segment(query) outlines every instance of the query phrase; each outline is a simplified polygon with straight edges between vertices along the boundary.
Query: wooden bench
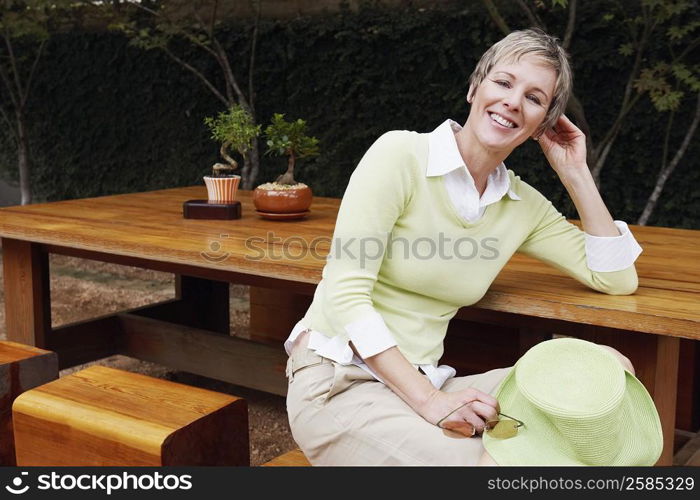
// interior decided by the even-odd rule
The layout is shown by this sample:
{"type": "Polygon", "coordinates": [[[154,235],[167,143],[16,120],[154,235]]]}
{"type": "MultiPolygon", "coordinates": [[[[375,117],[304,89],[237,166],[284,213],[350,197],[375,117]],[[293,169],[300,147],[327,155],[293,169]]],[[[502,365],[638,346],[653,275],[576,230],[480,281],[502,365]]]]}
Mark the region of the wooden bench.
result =
{"type": "Polygon", "coordinates": [[[56,353],[14,342],[0,341],[0,466],[12,466],[16,464],[13,434],[12,411],[12,404],[17,396],[26,391],[45,383],[58,378],[58,362],[56,353]]]}
{"type": "Polygon", "coordinates": [[[247,404],[245,400],[229,395],[101,366],[93,366],[23,393],[14,401],[13,412],[17,465],[26,466],[92,466],[249,465],[249,446],[247,404]]]}
{"type": "Polygon", "coordinates": [[[277,457],[261,466],[267,467],[306,467],[311,466],[311,464],[300,449],[295,449],[277,457]]]}

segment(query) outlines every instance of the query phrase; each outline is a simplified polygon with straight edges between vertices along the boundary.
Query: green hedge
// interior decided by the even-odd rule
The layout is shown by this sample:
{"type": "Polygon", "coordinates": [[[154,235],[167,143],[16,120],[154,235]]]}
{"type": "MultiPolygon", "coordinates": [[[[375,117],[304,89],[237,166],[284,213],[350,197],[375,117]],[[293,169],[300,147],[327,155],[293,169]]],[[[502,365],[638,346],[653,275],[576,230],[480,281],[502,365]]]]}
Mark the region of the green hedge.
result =
{"type": "MultiPolygon", "coordinates": [[[[317,195],[342,196],[349,177],[363,152],[383,132],[393,129],[430,130],[449,117],[463,123],[468,112],[465,100],[467,78],[484,49],[500,38],[478,1],[465,8],[448,10],[370,7],[321,16],[275,22],[266,20],[261,27],[256,69],[258,118],[265,124],[275,111],[306,119],[312,133],[321,139],[321,157],[300,163],[297,178],[312,185],[317,195]]],[[[38,74],[30,110],[34,190],[39,199],[54,200],[198,184],[218,155],[218,146],[210,140],[202,118],[220,112],[221,106],[197,79],[159,52],[132,48],[120,34],[74,32],[52,38],[38,74]]],[[[577,92],[584,104],[595,136],[600,135],[615,113],[630,60],[617,54],[620,33],[601,23],[601,2],[579,2],[580,25],[572,51],[577,92]]],[[[631,114],[604,170],[602,192],[614,217],[633,222],[639,215],[657,177],[664,120],[646,101],[631,114]]],[[[700,141],[695,140],[666,186],[650,225],[700,228],[700,141]]],[[[516,150],[506,164],[551,199],[567,216],[577,216],[561,184],[533,143],[516,150]]],[[[231,54],[238,54],[240,75],[246,75],[249,25],[229,25],[221,34],[231,54]]],[[[259,182],[266,182],[284,170],[284,159],[264,157],[259,182]]],[[[185,46],[187,58],[208,75],[217,75],[214,63],[185,46]]],[[[692,113],[692,101],[676,119],[675,144],[679,143],[692,113]]],[[[14,176],[15,156],[5,142],[0,154],[0,163],[14,176]]],[[[546,18],[548,26],[563,26],[567,21],[561,13],[546,18]]]]}

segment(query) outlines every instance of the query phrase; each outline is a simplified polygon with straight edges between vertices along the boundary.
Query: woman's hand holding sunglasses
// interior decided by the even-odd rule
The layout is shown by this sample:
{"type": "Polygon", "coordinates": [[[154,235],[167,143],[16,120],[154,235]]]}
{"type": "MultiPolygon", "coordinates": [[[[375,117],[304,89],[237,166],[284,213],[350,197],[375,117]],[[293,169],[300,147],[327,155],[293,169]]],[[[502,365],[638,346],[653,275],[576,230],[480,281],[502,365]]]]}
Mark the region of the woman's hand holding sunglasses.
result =
{"type": "Polygon", "coordinates": [[[421,414],[425,419],[441,428],[459,433],[465,436],[470,437],[483,432],[487,422],[497,420],[499,408],[497,400],[488,394],[473,388],[469,388],[459,391],[451,392],[435,391],[425,405],[421,414]]]}

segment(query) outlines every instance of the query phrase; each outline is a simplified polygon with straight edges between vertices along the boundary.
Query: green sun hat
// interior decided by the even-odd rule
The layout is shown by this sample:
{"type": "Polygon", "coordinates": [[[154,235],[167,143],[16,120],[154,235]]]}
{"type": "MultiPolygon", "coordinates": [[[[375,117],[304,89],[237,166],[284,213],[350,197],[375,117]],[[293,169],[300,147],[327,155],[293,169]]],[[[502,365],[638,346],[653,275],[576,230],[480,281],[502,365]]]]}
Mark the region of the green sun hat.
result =
{"type": "Polygon", "coordinates": [[[614,354],[593,343],[573,338],[561,338],[543,342],[530,349],[516,364],[500,385],[495,395],[503,413],[523,422],[516,435],[505,440],[483,434],[483,445],[498,465],[568,465],[609,466],[650,466],[655,464],[662,452],[663,440],[661,425],[658,413],[650,395],[638,379],[624,368],[614,354]]]}

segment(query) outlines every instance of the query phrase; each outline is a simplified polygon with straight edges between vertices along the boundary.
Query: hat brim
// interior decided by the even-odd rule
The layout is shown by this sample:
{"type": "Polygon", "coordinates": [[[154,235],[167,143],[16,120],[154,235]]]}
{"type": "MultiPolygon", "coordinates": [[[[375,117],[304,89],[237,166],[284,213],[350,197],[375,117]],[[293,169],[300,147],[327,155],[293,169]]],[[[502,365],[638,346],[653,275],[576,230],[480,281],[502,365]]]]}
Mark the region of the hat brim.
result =
{"type": "Polygon", "coordinates": [[[579,457],[568,441],[560,434],[555,425],[519,392],[515,379],[515,368],[504,379],[495,395],[499,402],[501,411],[522,421],[525,425],[519,428],[516,436],[508,439],[493,438],[484,432],[483,445],[495,462],[501,465],[597,465],[624,466],[650,466],[655,464],[661,454],[663,446],[663,436],[658,413],[651,397],[639,380],[626,370],[626,388],[620,408],[621,417],[625,425],[620,426],[618,440],[621,445],[618,453],[607,463],[591,463],[590,458],[579,457]]]}

